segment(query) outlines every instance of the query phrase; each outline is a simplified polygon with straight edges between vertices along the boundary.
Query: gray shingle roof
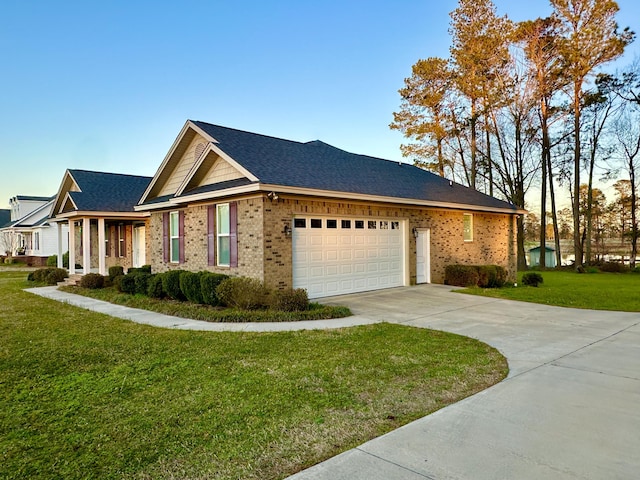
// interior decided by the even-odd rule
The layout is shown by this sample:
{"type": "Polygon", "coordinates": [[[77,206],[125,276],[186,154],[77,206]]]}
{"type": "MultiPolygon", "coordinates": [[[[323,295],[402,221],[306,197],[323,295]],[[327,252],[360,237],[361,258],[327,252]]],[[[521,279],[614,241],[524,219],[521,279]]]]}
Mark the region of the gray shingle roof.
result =
{"type": "Polygon", "coordinates": [[[11,223],[11,210],[7,209],[0,209],[0,228],[7,226],[11,223]]]}
{"type": "Polygon", "coordinates": [[[192,122],[218,141],[218,147],[258,178],[261,183],[358,194],[478,206],[484,207],[517,210],[515,206],[431,173],[411,165],[358,154],[350,153],[317,140],[304,143],[267,136],[210,124],[199,121],[192,122]]]}
{"type": "Polygon", "coordinates": [[[126,212],[132,212],[151,180],[149,177],[80,170],[73,169],[68,171],[82,191],[78,192],[68,192],[79,211],[126,212]]]}

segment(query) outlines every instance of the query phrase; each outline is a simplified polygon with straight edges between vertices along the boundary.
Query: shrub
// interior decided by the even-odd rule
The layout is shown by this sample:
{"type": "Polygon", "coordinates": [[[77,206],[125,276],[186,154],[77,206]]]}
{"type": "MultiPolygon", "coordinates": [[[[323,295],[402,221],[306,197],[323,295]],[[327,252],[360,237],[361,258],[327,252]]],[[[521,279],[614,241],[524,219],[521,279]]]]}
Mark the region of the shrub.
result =
{"type": "Polygon", "coordinates": [[[506,271],[503,267],[496,265],[482,265],[476,267],[479,277],[477,285],[482,288],[501,288],[505,284],[507,277],[506,271]]]}
{"type": "Polygon", "coordinates": [[[136,280],[135,275],[124,275],[122,276],[117,276],[114,281],[116,288],[120,291],[124,293],[132,294],[132,295],[136,293],[136,280]]]}
{"type": "Polygon", "coordinates": [[[543,283],[543,278],[541,274],[536,272],[528,272],[523,275],[522,279],[522,283],[525,285],[529,286],[538,287],[539,284],[543,283]]]}
{"type": "Polygon", "coordinates": [[[301,288],[296,289],[277,290],[274,294],[274,299],[271,307],[280,311],[292,312],[297,311],[303,311],[309,309],[309,303],[307,291],[301,288]]]}
{"type": "Polygon", "coordinates": [[[603,262],[599,267],[600,271],[610,273],[625,273],[629,271],[629,267],[624,264],[620,262],[603,262]]]}
{"type": "Polygon", "coordinates": [[[478,285],[479,278],[479,274],[476,267],[464,265],[447,265],[445,268],[445,284],[450,285],[466,287],[478,285]]]}
{"type": "Polygon", "coordinates": [[[268,290],[261,281],[253,278],[243,277],[231,277],[221,282],[216,289],[216,293],[221,303],[226,306],[249,310],[256,309],[267,306],[268,302],[268,290]]]}
{"type": "Polygon", "coordinates": [[[48,285],[55,285],[59,282],[61,282],[68,277],[68,273],[65,269],[57,268],[50,268],[50,270],[47,274],[44,280],[48,285]]]}
{"type": "Polygon", "coordinates": [[[135,287],[135,294],[148,295],[148,284],[150,279],[152,275],[149,273],[139,271],[133,274],[135,287]]]}
{"type": "Polygon", "coordinates": [[[46,262],[46,266],[51,267],[55,267],[57,266],[57,262],[58,256],[55,254],[48,257],[46,262]]]}
{"type": "Polygon", "coordinates": [[[162,274],[162,286],[164,291],[169,298],[182,301],[186,299],[182,292],[180,288],[180,276],[184,270],[170,270],[162,274]]]}
{"type": "Polygon", "coordinates": [[[36,270],[29,275],[28,279],[32,279],[30,280],[41,283],[45,283],[49,285],[54,285],[68,277],[67,271],[65,269],[61,269],[53,267],[47,267],[36,270]]]}
{"type": "Polygon", "coordinates": [[[15,261],[13,257],[8,257],[4,258],[4,264],[5,264],[9,265],[15,263],[15,261]]]}
{"type": "Polygon", "coordinates": [[[110,266],[108,270],[109,278],[110,278],[112,282],[116,277],[125,275],[124,274],[124,270],[122,266],[116,265],[118,266],[110,266]]]}
{"type": "Polygon", "coordinates": [[[149,278],[147,284],[147,296],[154,298],[163,298],[165,295],[162,285],[162,275],[158,274],[152,274],[149,278]]]}
{"type": "Polygon", "coordinates": [[[200,278],[201,295],[203,303],[214,306],[218,306],[220,302],[216,292],[218,285],[224,280],[230,278],[226,275],[209,272],[202,272],[199,278],[200,278]]]}
{"type": "Polygon", "coordinates": [[[183,271],[180,275],[179,282],[181,291],[189,302],[200,304],[204,303],[201,292],[201,283],[200,281],[201,273],[197,272],[183,271]]]}
{"type": "Polygon", "coordinates": [[[151,273],[151,265],[144,265],[136,268],[132,267],[128,269],[128,273],[151,273]]]}
{"type": "Polygon", "coordinates": [[[79,285],[81,288],[95,289],[104,288],[104,278],[102,275],[95,273],[88,273],[81,278],[79,285]]]}

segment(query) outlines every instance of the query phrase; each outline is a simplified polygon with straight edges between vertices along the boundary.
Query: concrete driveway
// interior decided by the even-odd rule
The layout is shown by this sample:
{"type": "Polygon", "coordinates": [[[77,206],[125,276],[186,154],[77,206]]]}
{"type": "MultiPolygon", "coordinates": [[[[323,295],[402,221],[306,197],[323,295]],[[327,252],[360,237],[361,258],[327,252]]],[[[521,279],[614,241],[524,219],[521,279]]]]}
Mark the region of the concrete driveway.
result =
{"type": "Polygon", "coordinates": [[[289,479],[339,480],[486,479],[640,479],[640,314],[569,309],[471,296],[452,292],[450,286],[424,285],[337,297],[325,301],[348,305],[356,315],[416,327],[437,329],[477,338],[497,348],[509,359],[510,373],[506,380],[484,391],[295,475],[289,479]]]}

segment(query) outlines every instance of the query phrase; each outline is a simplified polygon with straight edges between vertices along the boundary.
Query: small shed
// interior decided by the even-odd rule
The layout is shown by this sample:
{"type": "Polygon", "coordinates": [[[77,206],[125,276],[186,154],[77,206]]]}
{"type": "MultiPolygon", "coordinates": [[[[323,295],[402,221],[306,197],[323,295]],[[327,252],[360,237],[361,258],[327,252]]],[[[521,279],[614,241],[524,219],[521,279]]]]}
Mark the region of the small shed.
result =
{"type": "MultiPolygon", "coordinates": [[[[555,248],[549,246],[545,246],[545,266],[552,268],[556,266],[555,248]]],[[[530,259],[530,266],[536,266],[540,264],[541,247],[540,246],[529,249],[530,259]]]]}

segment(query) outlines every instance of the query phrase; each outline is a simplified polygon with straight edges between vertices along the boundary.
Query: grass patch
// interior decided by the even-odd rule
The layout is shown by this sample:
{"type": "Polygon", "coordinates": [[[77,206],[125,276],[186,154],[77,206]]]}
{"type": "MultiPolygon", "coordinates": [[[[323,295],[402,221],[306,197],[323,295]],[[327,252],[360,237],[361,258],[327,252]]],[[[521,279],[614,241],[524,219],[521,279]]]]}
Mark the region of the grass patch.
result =
{"type": "Polygon", "coordinates": [[[353,315],[347,307],[322,305],[317,303],[312,303],[309,310],[297,312],[289,312],[269,310],[245,310],[215,307],[167,299],[156,299],[137,294],[133,295],[119,292],[114,288],[91,289],[70,286],[59,288],[64,291],[134,308],[142,309],[179,317],[214,322],[277,322],[341,318],[353,315]]]}
{"type": "Polygon", "coordinates": [[[507,373],[507,362],[496,350],[471,338],[387,323],[338,330],[267,333],[196,332],[152,328],[67,305],[24,292],[24,273],[0,273],[0,336],[0,479],[89,479],[173,479],[177,478],[258,479],[282,478],[483,389],[503,379],[507,373]]]}
{"type": "Polygon", "coordinates": [[[471,288],[457,291],[464,293],[499,298],[566,307],[601,310],[640,312],[640,275],[634,274],[594,273],[582,274],[566,271],[549,270],[539,272],[545,281],[537,287],[523,286],[521,281],[524,272],[519,273],[518,287],[507,287],[499,289],[489,289],[471,288]]]}

